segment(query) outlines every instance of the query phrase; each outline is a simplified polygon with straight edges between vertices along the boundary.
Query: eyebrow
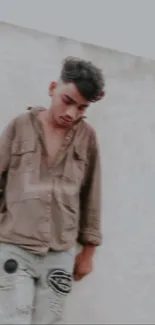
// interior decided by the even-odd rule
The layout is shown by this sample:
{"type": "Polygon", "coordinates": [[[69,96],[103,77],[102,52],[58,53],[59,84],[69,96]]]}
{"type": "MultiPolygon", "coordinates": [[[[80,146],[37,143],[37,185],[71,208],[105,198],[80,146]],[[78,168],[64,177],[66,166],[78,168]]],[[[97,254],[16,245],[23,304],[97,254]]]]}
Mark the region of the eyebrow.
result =
{"type": "Polygon", "coordinates": [[[74,103],[77,104],[77,103],[74,99],[69,96],[65,94],[64,96],[69,100],[74,103]]]}
{"type": "MultiPolygon", "coordinates": [[[[78,105],[78,104],[74,99],[69,96],[65,94],[64,95],[65,97],[73,103],[78,105]]],[[[82,104],[79,106],[83,107],[87,107],[89,105],[85,104],[82,104]]]]}

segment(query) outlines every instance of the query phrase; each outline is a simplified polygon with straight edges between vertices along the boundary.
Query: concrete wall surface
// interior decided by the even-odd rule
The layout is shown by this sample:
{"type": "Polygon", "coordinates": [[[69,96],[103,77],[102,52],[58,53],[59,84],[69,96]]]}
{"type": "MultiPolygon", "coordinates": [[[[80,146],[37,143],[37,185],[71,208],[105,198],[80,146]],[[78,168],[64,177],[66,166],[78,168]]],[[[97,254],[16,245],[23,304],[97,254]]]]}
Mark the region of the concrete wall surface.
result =
{"type": "Polygon", "coordinates": [[[103,246],[98,249],[95,260],[95,268],[93,273],[81,282],[74,284],[72,293],[68,300],[65,316],[65,323],[81,324],[154,324],[155,320],[155,202],[154,198],[155,188],[155,153],[154,149],[155,135],[155,62],[124,54],[72,41],[59,37],[52,37],[42,33],[15,27],[5,24],[0,24],[0,105],[1,109],[0,130],[2,130],[9,120],[14,116],[24,111],[28,105],[48,105],[49,101],[47,92],[49,82],[58,76],[62,58],[68,55],[77,55],[97,63],[104,70],[106,81],[106,97],[102,102],[91,106],[88,112],[88,121],[96,128],[100,142],[103,173],[103,197],[102,206],[104,239],[103,246]]]}
{"type": "Polygon", "coordinates": [[[155,28],[155,21],[154,17],[155,7],[155,0],[107,0],[77,0],[56,0],[0,0],[0,20],[9,23],[29,28],[59,36],[70,38],[82,42],[90,43],[99,46],[129,53],[140,56],[146,57],[150,59],[155,59],[155,48],[153,40],[153,35],[155,28]]]}

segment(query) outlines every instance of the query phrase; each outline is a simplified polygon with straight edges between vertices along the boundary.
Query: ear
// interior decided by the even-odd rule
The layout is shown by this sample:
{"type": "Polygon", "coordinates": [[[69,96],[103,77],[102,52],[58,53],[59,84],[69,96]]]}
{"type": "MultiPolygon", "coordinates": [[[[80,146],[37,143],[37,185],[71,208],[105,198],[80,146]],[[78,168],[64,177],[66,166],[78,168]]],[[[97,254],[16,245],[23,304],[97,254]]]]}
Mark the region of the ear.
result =
{"type": "Polygon", "coordinates": [[[52,97],[53,95],[53,93],[57,86],[57,82],[53,81],[53,83],[52,81],[49,87],[49,96],[52,97]]]}

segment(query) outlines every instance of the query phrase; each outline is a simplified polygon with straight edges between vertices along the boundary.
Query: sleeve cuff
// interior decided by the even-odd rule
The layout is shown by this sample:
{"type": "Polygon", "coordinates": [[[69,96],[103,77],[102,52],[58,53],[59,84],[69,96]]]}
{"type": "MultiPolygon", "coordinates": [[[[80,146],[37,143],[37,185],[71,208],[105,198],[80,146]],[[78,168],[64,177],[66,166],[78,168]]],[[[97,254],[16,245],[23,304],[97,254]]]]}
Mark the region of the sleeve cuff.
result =
{"type": "Polygon", "coordinates": [[[84,230],[79,232],[78,239],[77,238],[78,243],[82,245],[91,244],[96,246],[100,246],[102,243],[102,236],[98,231],[94,231],[93,229],[93,231],[90,229],[86,229],[84,230]]]}

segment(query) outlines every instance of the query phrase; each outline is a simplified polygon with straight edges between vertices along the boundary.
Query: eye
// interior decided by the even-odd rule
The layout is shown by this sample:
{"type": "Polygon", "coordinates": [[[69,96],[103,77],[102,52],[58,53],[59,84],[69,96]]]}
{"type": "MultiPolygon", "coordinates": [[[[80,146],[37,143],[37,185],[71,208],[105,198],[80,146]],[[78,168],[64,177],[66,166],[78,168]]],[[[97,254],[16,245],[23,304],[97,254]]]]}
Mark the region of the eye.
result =
{"type": "Polygon", "coordinates": [[[84,112],[86,109],[86,107],[84,106],[80,106],[78,107],[79,111],[84,112]]]}
{"type": "Polygon", "coordinates": [[[71,103],[70,99],[66,98],[67,97],[62,97],[62,101],[66,104],[69,104],[67,105],[71,104],[71,103]]]}

